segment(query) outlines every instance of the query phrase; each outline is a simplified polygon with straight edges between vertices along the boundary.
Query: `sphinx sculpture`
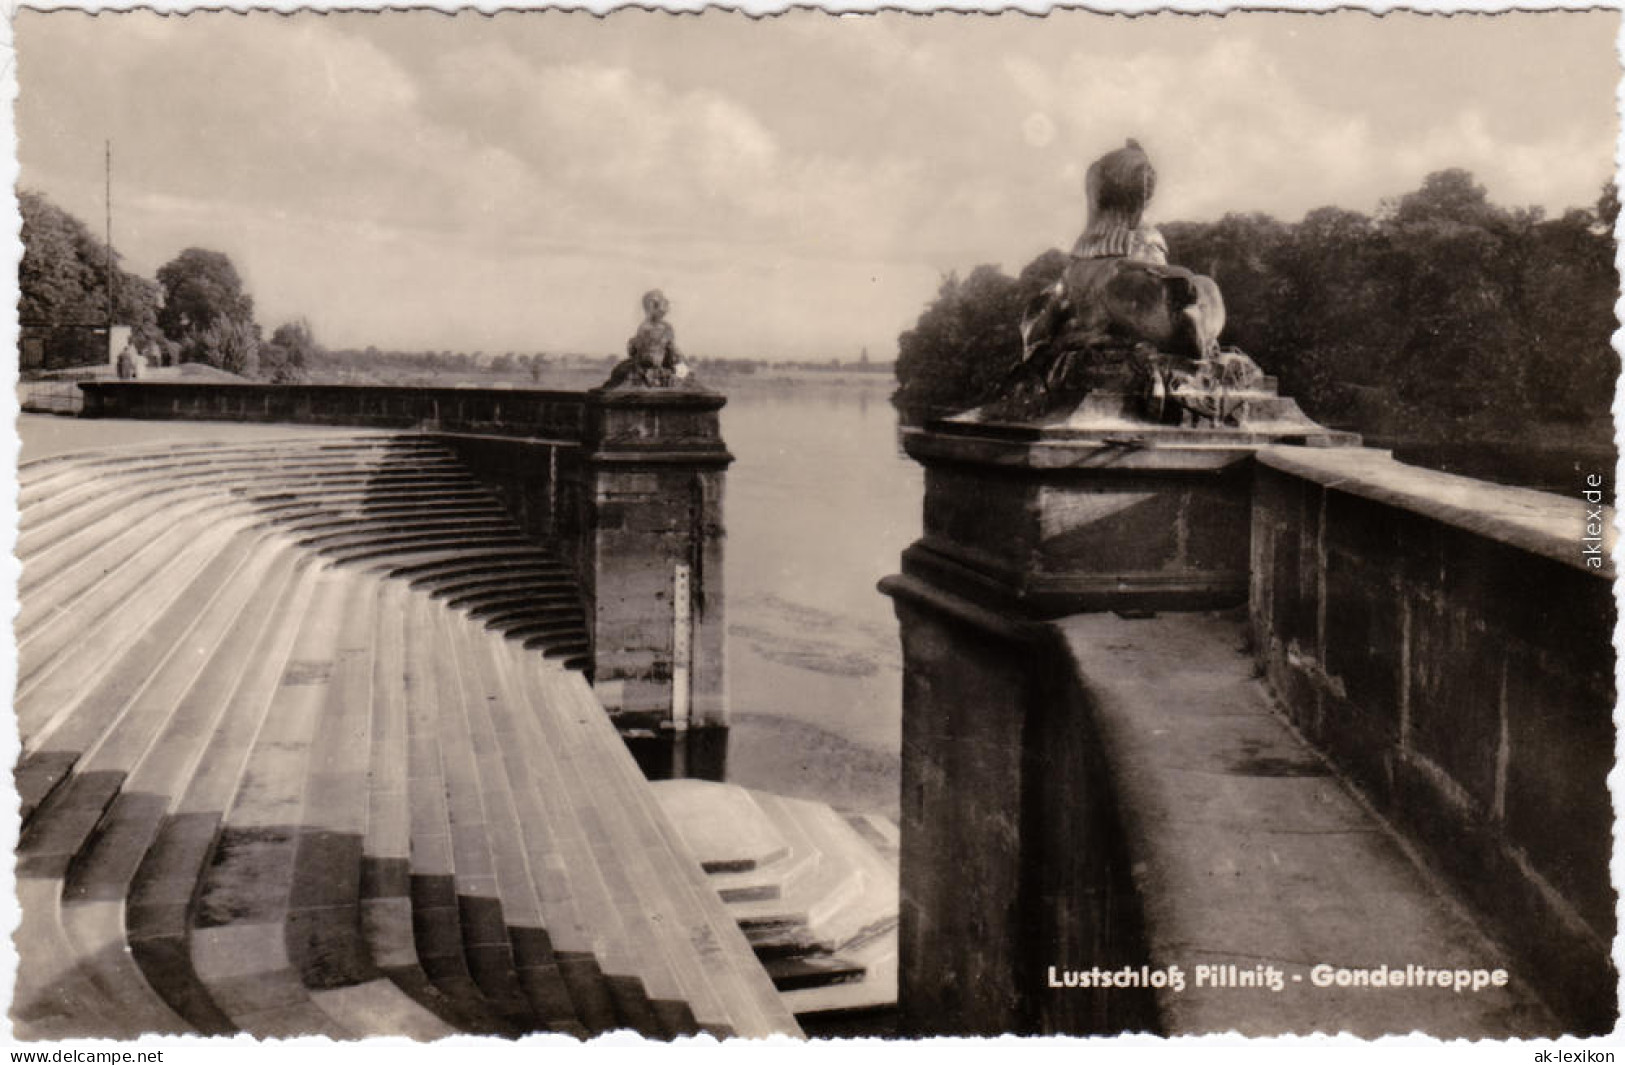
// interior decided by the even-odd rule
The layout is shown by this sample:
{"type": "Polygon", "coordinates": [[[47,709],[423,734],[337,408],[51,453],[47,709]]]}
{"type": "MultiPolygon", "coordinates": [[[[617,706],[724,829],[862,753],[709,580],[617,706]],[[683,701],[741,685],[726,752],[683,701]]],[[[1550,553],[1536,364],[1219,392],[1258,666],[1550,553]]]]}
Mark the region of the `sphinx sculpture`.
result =
{"type": "Polygon", "coordinates": [[[1224,302],[1214,280],[1168,263],[1168,247],[1160,231],[1142,220],[1155,189],[1156,173],[1141,146],[1131,138],[1125,146],[1094,161],[1087,173],[1088,220],[1061,277],[1026,307],[1020,325],[1024,356],[985,413],[997,417],[1036,417],[1074,405],[1095,390],[1125,391],[1138,396],[1141,416],[1154,423],[1237,425],[1245,416],[1245,399],[1231,395],[1252,391],[1263,378],[1262,371],[1241,351],[1221,350],[1218,339],[1225,322],[1224,302]]]}
{"type": "Polygon", "coordinates": [[[627,358],[613,368],[601,388],[668,388],[692,383],[690,368],[677,348],[673,327],[666,319],[671,304],[659,289],[646,292],[642,298],[645,318],[627,344],[627,358]]]}

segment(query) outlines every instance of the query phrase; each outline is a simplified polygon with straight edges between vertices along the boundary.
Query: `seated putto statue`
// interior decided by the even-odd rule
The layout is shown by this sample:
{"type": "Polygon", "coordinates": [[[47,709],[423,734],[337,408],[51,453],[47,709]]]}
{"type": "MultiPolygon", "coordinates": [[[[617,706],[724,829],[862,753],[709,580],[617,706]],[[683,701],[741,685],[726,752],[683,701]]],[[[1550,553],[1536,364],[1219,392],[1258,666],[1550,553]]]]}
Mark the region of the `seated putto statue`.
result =
{"type": "Polygon", "coordinates": [[[1160,231],[1142,220],[1156,185],[1156,173],[1141,146],[1133,139],[1090,165],[1086,178],[1088,221],[1059,280],[1026,307],[1020,324],[1024,357],[986,413],[999,417],[1035,417],[1079,402],[1090,392],[1104,389],[1134,392],[1141,398],[1142,415],[1155,422],[1235,424],[1243,405],[1229,402],[1229,393],[1248,391],[1264,378],[1257,366],[1240,351],[1221,351],[1218,339],[1226,318],[1219,287],[1209,278],[1168,263],[1168,246],[1160,231]]]}
{"type": "Polygon", "coordinates": [[[627,358],[615,366],[602,388],[662,388],[676,386],[687,382],[691,375],[690,368],[676,346],[674,330],[666,318],[670,305],[663,293],[652,289],[642,297],[645,318],[627,344],[627,358]]]}

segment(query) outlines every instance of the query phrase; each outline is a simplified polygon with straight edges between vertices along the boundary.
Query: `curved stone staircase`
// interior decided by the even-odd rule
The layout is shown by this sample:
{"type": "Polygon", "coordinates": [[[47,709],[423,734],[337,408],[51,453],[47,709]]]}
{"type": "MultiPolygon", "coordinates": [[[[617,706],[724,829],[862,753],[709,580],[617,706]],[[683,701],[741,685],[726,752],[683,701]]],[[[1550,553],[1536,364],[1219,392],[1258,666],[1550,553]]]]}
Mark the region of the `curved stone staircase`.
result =
{"type": "Polygon", "coordinates": [[[176,1033],[294,1035],[593,1033],[629,1027],[657,1039],[699,1032],[744,1036],[799,1031],[746,941],[667,819],[580,672],[589,654],[580,601],[566,568],[528,539],[446,448],[412,435],[353,433],[287,441],[148,447],[51,459],[21,467],[19,670],[15,705],[23,749],[15,773],[24,819],[17,852],[20,963],[11,1016],[24,1039],[176,1033]]]}

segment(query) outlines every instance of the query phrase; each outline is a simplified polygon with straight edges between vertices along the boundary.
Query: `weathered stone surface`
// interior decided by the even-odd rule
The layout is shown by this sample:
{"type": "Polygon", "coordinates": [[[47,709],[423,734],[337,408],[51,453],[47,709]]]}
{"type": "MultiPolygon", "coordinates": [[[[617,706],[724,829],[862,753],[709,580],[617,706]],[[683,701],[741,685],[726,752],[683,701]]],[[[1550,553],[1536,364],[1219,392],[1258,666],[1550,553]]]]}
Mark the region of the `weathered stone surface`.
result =
{"type": "Polygon", "coordinates": [[[1580,550],[1583,502],[1407,467],[1372,453],[1277,449],[1261,453],[1253,515],[1252,632],[1267,674],[1298,727],[1339,764],[1382,811],[1422,841],[1429,859],[1513,949],[1525,973],[1580,1031],[1606,1029],[1617,1014],[1607,944],[1613,939],[1615,895],[1606,871],[1613,815],[1606,784],[1614,743],[1611,573],[1588,568],[1580,550]]]}
{"type": "Polygon", "coordinates": [[[655,789],[661,804],[691,851],[708,873],[749,871],[768,865],[788,855],[789,845],[781,832],[746,790],[736,785],[697,780],[670,780],[657,783],[655,789]]]}
{"type": "Polygon", "coordinates": [[[904,448],[926,467],[923,540],[910,550],[907,568],[959,583],[961,592],[983,602],[1011,604],[1037,616],[1054,617],[1081,610],[1203,608],[1241,603],[1246,597],[1250,528],[1248,456],[1264,437],[1245,433],[1217,446],[1206,432],[1190,431],[1140,441],[1033,427],[1031,435],[1006,431],[1006,427],[940,422],[904,433],[904,448]]]}
{"type": "Polygon", "coordinates": [[[687,612],[691,636],[687,699],[692,726],[725,726],[727,715],[726,674],[722,651],[725,635],[722,552],[724,472],[731,459],[720,439],[716,414],[723,397],[703,392],[631,391],[595,394],[584,468],[587,497],[592,500],[583,556],[593,572],[592,623],[596,655],[594,678],[607,709],[632,723],[631,715],[671,717],[673,705],[676,570],[687,566],[691,600],[680,607],[687,612]]]}
{"type": "Polygon", "coordinates": [[[1023,715],[1041,699],[1033,687],[1040,683],[1023,634],[1003,624],[991,631],[968,624],[978,614],[945,614],[931,597],[920,598],[905,577],[891,586],[902,626],[905,659],[904,688],[900,941],[899,1005],[904,1030],[921,1034],[991,1034],[1038,1031],[1033,990],[1036,971],[1026,953],[1022,922],[1026,918],[1024,874],[1038,864],[1026,860],[1029,825],[1022,810],[1029,768],[1023,748],[1023,715]]]}
{"type": "Polygon", "coordinates": [[[1245,1034],[1347,1030],[1366,1037],[1415,1029],[1443,1037],[1529,1035],[1558,1029],[1527,984],[1467,997],[1448,988],[1416,989],[1402,996],[1313,986],[1309,966],[1318,960],[1342,967],[1424,965],[1494,969],[1502,964],[1495,948],[1434,891],[1396,842],[1310,750],[1273,714],[1266,691],[1254,681],[1234,620],[1187,614],[1133,622],[1096,614],[1060,622],[1120,791],[1120,808],[1145,904],[1150,964],[1233,964],[1243,970],[1270,963],[1284,974],[1280,993],[1188,985],[1184,992],[1158,995],[1169,1032],[1241,1030],[1245,1034]]]}

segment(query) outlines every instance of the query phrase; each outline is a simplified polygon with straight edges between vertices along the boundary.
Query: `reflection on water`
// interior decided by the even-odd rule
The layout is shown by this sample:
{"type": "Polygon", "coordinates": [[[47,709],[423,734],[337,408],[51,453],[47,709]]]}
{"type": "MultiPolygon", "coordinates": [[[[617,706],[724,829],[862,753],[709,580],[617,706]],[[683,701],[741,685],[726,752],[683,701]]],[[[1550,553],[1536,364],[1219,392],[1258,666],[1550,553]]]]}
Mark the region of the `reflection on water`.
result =
{"type": "Polygon", "coordinates": [[[734,719],[727,760],[728,778],[745,785],[821,799],[839,806],[896,814],[901,690],[901,654],[891,602],[875,590],[879,579],[897,570],[901,551],[920,535],[922,471],[898,450],[895,413],[886,399],[889,382],[837,387],[804,386],[775,392],[758,384],[732,389],[722,415],[723,436],[737,460],[728,473],[726,505],[726,590],[729,627],[728,662],[734,719]]]}

